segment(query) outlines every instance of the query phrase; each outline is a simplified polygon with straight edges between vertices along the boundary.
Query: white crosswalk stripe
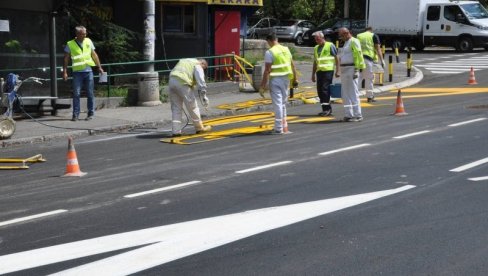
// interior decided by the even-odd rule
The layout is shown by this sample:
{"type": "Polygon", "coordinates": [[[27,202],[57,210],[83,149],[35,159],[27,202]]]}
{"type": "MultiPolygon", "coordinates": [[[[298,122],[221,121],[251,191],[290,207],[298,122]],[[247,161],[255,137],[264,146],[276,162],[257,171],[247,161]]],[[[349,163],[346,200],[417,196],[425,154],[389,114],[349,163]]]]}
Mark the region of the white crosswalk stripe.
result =
{"type": "Polygon", "coordinates": [[[474,71],[488,69],[488,55],[483,55],[463,54],[458,55],[452,55],[448,58],[458,58],[454,60],[444,60],[445,57],[433,58],[429,58],[414,60],[414,66],[430,71],[430,73],[435,74],[454,74],[465,73],[470,71],[472,66],[474,71]]]}

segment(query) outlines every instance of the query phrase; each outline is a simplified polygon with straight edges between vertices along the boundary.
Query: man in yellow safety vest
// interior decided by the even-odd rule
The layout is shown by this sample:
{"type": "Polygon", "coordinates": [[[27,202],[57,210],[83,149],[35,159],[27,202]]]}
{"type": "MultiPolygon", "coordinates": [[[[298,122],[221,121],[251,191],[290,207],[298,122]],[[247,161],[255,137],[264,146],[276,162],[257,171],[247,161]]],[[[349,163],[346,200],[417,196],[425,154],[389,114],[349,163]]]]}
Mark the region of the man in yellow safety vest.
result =
{"type": "Polygon", "coordinates": [[[367,99],[367,102],[376,102],[373,89],[374,75],[373,70],[374,64],[380,63],[384,70],[385,64],[382,53],[380,47],[381,44],[378,36],[372,32],[374,28],[370,27],[367,27],[365,32],[358,34],[357,37],[360,41],[366,68],[362,70],[362,78],[365,82],[365,87],[367,99]]]}
{"type": "Polygon", "coordinates": [[[334,68],[336,68],[337,72],[340,70],[339,61],[337,54],[337,50],[333,43],[325,40],[324,32],[318,31],[312,34],[317,44],[314,48],[314,59],[312,73],[312,82],[317,82],[317,93],[320,100],[322,111],[317,115],[322,116],[330,116],[332,112],[332,107],[330,103],[330,92],[329,88],[332,83],[334,75],[334,68]]]}
{"type": "Polygon", "coordinates": [[[365,67],[363,55],[361,48],[361,45],[358,39],[354,38],[348,29],[343,27],[338,30],[339,37],[345,42],[340,57],[340,64],[341,70],[340,74],[341,80],[341,94],[343,102],[345,115],[343,121],[348,122],[358,122],[363,120],[359,97],[358,82],[359,74],[359,70],[364,69],[365,67]]]}
{"type": "Polygon", "coordinates": [[[274,129],[271,132],[271,134],[284,134],[287,130],[287,125],[286,118],[287,114],[286,109],[286,104],[288,96],[290,81],[291,79],[293,84],[297,83],[295,66],[290,52],[288,48],[279,44],[276,35],[273,33],[267,36],[266,39],[270,49],[265,52],[264,63],[265,61],[265,67],[262,80],[260,86],[260,93],[264,98],[264,92],[269,83],[269,88],[275,115],[274,129]]]}
{"type": "Polygon", "coordinates": [[[73,106],[72,121],[76,121],[79,119],[80,109],[80,95],[83,85],[86,90],[87,96],[87,115],[86,120],[90,120],[93,118],[95,109],[94,100],[94,80],[92,68],[96,66],[100,74],[104,72],[92,41],[87,36],[87,32],[85,26],[78,26],[75,28],[76,34],[76,38],[67,42],[67,44],[64,50],[63,78],[66,82],[68,75],[67,69],[70,59],[72,63],[73,91],[73,106]]]}

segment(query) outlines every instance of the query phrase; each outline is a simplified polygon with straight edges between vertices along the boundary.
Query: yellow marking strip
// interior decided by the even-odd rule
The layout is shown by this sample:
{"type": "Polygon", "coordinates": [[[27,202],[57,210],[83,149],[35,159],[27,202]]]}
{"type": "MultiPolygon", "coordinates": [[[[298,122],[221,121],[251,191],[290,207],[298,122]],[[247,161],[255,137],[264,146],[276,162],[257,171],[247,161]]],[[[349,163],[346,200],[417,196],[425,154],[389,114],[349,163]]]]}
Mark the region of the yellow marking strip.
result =
{"type": "Polygon", "coordinates": [[[0,170],[14,170],[23,169],[27,169],[30,167],[23,165],[21,166],[0,166],[0,170]]]}
{"type": "Polygon", "coordinates": [[[178,144],[185,145],[200,143],[205,142],[222,139],[237,135],[254,134],[256,133],[268,131],[272,129],[272,125],[261,125],[263,126],[246,127],[234,129],[218,131],[197,135],[181,136],[183,137],[160,139],[161,142],[178,144]],[[196,139],[201,138],[205,140],[194,141],[186,142],[189,140],[196,139]]]}
{"type": "Polygon", "coordinates": [[[41,154],[40,154],[27,158],[0,158],[0,163],[23,163],[27,162],[31,163],[38,162],[44,162],[47,160],[43,159],[43,158],[41,154]]]}
{"type": "Polygon", "coordinates": [[[205,121],[204,122],[205,125],[209,125],[213,126],[224,125],[234,123],[243,122],[256,119],[268,118],[274,115],[270,112],[265,112],[267,113],[259,113],[249,114],[239,115],[227,117],[213,119],[205,121]]]}
{"type": "Polygon", "coordinates": [[[334,117],[312,117],[314,118],[297,119],[299,120],[288,121],[288,123],[311,123],[320,122],[329,121],[335,119],[334,117]]]}

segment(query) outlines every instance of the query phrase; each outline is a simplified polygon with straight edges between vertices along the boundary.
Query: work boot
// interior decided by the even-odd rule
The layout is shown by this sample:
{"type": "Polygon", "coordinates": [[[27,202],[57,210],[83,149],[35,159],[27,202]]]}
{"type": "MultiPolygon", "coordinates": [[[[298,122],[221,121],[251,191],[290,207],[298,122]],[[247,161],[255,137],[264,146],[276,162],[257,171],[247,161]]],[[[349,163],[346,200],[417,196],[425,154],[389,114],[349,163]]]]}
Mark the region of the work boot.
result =
{"type": "Polygon", "coordinates": [[[211,131],[212,127],[208,125],[202,125],[202,128],[196,130],[196,134],[200,134],[204,133],[209,132],[211,131]]]}
{"type": "Polygon", "coordinates": [[[374,95],[373,97],[368,97],[367,100],[368,103],[375,102],[376,102],[374,95]]]}
{"type": "Polygon", "coordinates": [[[325,110],[319,113],[318,115],[321,116],[326,117],[331,115],[332,113],[332,109],[327,109],[329,110],[325,110]]]}

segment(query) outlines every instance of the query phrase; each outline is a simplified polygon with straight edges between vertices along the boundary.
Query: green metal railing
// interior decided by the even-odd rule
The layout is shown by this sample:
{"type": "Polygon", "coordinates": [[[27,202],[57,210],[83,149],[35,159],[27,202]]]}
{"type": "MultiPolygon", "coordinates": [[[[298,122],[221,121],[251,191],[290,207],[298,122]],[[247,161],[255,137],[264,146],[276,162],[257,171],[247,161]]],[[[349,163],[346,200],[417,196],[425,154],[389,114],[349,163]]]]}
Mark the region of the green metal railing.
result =
{"type": "MultiPolygon", "coordinates": [[[[154,71],[160,74],[167,75],[171,72],[170,64],[174,65],[181,59],[166,59],[164,60],[142,61],[111,63],[101,64],[107,74],[107,97],[110,97],[110,91],[112,83],[115,77],[129,77],[136,76],[142,71],[141,68],[148,64],[153,64],[155,68],[154,71]],[[133,71],[126,68],[132,66],[136,66],[138,70],[133,71]],[[162,65],[166,65],[166,69],[161,69],[162,65]],[[157,70],[158,64],[160,68],[157,70]]],[[[233,79],[236,66],[234,56],[234,54],[228,54],[222,55],[200,57],[194,57],[198,59],[205,59],[209,65],[207,69],[206,80],[220,81],[233,79]]],[[[15,73],[25,77],[29,76],[33,76],[45,79],[49,81],[50,71],[50,67],[38,67],[36,68],[0,69],[0,77],[4,77],[9,73],[15,73]]],[[[63,77],[58,77],[55,81],[62,81],[63,77]]],[[[62,67],[55,68],[60,72],[62,72],[62,67]]]]}

